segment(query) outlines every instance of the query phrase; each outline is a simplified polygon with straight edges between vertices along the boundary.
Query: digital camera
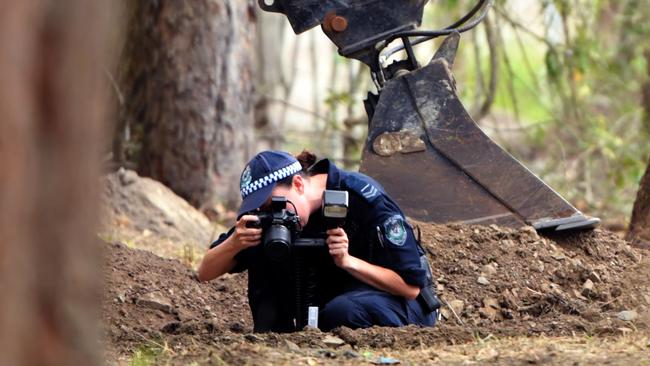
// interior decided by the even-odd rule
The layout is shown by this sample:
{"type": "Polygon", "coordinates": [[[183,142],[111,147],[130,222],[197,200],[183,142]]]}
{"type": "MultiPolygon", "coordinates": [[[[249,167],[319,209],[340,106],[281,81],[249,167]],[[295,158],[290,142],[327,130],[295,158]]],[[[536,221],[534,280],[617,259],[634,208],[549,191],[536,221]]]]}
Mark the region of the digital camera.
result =
{"type": "MultiPolygon", "coordinates": [[[[254,212],[249,214],[258,216],[258,221],[248,222],[246,227],[257,227],[263,230],[262,245],[270,259],[276,261],[285,261],[289,259],[294,248],[313,248],[326,246],[325,235],[317,238],[309,238],[301,236],[302,229],[299,216],[294,212],[287,210],[288,198],[281,196],[272,196],[271,212],[254,212]]],[[[329,229],[343,226],[348,210],[348,192],[342,191],[326,190],[323,194],[322,212],[326,228],[329,229]]]]}

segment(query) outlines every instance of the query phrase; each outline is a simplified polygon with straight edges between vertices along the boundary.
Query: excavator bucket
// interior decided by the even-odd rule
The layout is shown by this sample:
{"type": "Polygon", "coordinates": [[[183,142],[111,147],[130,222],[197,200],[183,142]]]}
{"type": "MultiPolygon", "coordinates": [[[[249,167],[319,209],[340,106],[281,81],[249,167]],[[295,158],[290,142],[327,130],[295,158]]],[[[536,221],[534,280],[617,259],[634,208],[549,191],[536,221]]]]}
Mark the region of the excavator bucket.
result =
{"type": "Polygon", "coordinates": [[[296,33],[300,33],[320,24],[324,32],[337,47],[342,56],[359,60],[368,65],[380,94],[369,94],[366,105],[369,121],[369,132],[362,158],[361,171],[377,179],[410,217],[420,220],[439,223],[460,222],[472,224],[496,224],[508,226],[531,225],[539,230],[557,231],[594,228],[601,220],[585,216],[488,137],[471,118],[458,98],[451,70],[459,43],[460,33],[472,29],[487,15],[495,0],[479,0],[469,13],[447,28],[434,31],[419,31],[426,0],[257,0],[264,11],[282,13],[287,17],[296,33]],[[439,36],[450,34],[428,65],[419,67],[412,46],[439,36]],[[406,50],[408,58],[385,68],[381,60],[402,49],[406,50]],[[383,53],[395,39],[402,39],[403,47],[383,53]]]}
{"type": "Polygon", "coordinates": [[[494,224],[513,227],[530,225],[539,230],[557,231],[593,228],[599,224],[599,219],[585,216],[486,135],[472,119],[459,100],[451,70],[459,41],[459,34],[454,34],[447,38],[429,64],[414,71],[406,72],[387,81],[378,96],[370,94],[365,106],[369,116],[369,131],[362,158],[360,170],[378,180],[409,216],[422,221],[441,223],[459,222],[482,225],[494,224]]]}

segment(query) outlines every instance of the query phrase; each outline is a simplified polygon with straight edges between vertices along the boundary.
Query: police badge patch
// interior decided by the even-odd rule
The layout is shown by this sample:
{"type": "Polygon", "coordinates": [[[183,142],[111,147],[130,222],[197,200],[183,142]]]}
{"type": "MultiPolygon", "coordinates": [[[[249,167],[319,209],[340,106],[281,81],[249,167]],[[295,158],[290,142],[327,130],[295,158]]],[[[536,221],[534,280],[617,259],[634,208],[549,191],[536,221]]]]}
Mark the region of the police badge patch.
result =
{"type": "Polygon", "coordinates": [[[240,182],[240,189],[244,189],[247,185],[251,183],[252,178],[250,166],[248,164],[244,170],[241,177],[240,182]]]}
{"type": "Polygon", "coordinates": [[[383,225],[386,238],[393,244],[397,246],[403,246],[405,242],[407,237],[407,233],[404,224],[403,218],[399,215],[394,215],[386,220],[383,225]]]}

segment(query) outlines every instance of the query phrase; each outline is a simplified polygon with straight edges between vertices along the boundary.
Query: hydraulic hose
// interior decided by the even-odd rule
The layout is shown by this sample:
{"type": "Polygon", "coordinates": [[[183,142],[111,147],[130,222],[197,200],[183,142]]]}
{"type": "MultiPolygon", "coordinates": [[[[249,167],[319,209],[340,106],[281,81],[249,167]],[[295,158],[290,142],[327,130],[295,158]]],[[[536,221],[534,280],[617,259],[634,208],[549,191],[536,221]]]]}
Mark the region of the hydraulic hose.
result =
{"type": "MultiPolygon", "coordinates": [[[[419,37],[411,42],[411,47],[441,36],[445,36],[454,33],[463,33],[474,28],[483,21],[494,4],[494,0],[479,0],[479,2],[464,16],[461,19],[445,28],[437,30],[416,30],[400,32],[393,35],[386,41],[386,45],[396,39],[406,37],[419,37]],[[482,8],[482,11],[474,20],[467,24],[465,24],[477,14],[482,8]]],[[[386,59],[398,52],[405,49],[405,45],[401,44],[381,54],[381,58],[386,59]]]]}

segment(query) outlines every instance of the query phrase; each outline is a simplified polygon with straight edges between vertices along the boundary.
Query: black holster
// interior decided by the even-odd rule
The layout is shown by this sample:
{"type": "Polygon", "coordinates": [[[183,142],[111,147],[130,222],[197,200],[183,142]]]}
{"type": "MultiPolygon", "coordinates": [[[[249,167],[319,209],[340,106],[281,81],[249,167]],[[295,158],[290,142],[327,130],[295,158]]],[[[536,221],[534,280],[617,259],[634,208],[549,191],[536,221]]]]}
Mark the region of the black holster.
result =
{"type": "Polygon", "coordinates": [[[420,262],[421,268],[426,271],[426,279],[427,281],[425,287],[421,288],[420,293],[416,299],[420,304],[426,314],[428,314],[437,310],[440,308],[440,302],[436,294],[435,281],[434,281],[430,265],[426,254],[420,255],[420,262]]]}

